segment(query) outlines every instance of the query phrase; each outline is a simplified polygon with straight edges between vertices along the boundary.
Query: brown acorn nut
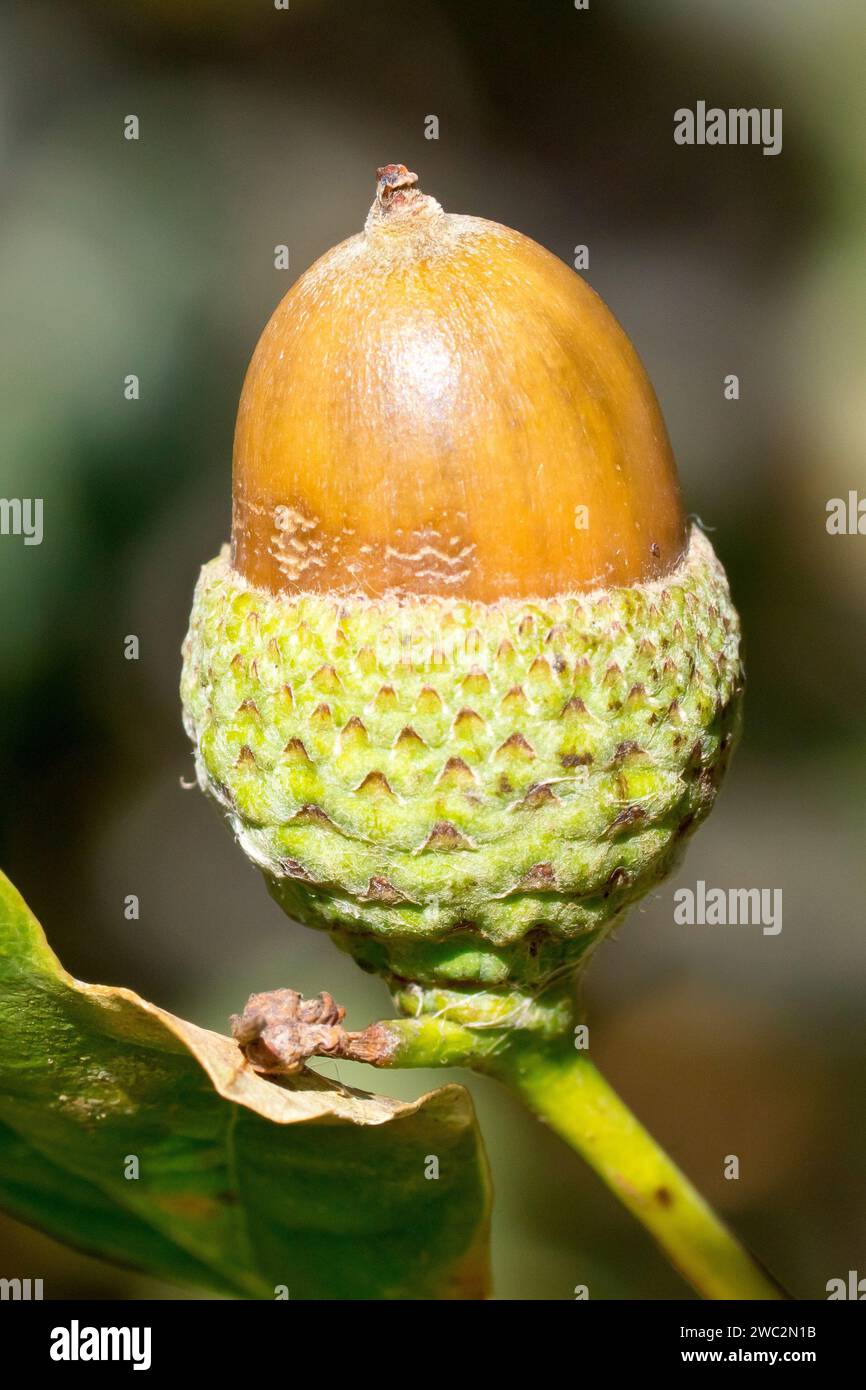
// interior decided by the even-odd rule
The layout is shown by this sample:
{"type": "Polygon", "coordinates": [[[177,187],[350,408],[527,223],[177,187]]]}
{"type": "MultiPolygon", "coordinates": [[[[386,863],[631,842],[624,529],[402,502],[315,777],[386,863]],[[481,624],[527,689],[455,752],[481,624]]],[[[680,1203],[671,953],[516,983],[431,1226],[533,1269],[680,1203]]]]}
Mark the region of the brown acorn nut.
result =
{"type": "Polygon", "coordinates": [[[289,914],[328,931],[367,968],[427,987],[535,988],[563,967],[582,959],[627,906],[664,877],[712,803],[736,732],[742,678],[738,624],[723,571],[703,533],[686,527],[667,435],[652,389],[629,340],[597,296],[557,259],[520,234],[482,219],[447,215],[401,164],[379,170],[377,195],[363,232],[325,255],[292,288],[265,329],[244,383],[235,441],[233,545],[202,571],[184,652],[183,701],[200,783],[222,806],[239,840],[289,914]]]}
{"type": "Polygon", "coordinates": [[[326,253],[287,293],[262,334],[244,382],[234,437],[233,564],[252,584],[276,592],[407,592],[494,601],[502,597],[547,597],[600,585],[652,580],[672,570],[685,550],[686,530],[668,436],[652,387],[626,334],[597,295],[556,257],[516,231],[480,218],[446,214],[401,164],[379,169],[377,196],[363,232],[326,253]]]}

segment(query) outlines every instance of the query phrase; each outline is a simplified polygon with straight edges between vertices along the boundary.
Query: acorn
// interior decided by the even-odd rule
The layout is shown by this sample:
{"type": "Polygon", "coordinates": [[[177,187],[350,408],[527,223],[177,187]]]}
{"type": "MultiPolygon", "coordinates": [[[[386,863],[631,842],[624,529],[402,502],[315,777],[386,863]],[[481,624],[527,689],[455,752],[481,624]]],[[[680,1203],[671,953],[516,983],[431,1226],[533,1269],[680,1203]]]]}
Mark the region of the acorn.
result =
{"type": "Polygon", "coordinates": [[[722,568],[706,536],[684,516],[670,443],[653,389],[631,342],[600,298],[565,263],[519,232],[478,217],[446,214],[403,165],[386,165],[363,231],[326,253],[290,289],[261,335],[243,384],[234,445],[232,542],[200,572],[184,654],[182,698],[200,786],[219,803],[241,845],[289,916],[325,930],[366,969],[381,973],[394,989],[531,991],[581,961],[632,904],[671,872],[688,837],[711,809],[736,734],[743,682],[738,621],[722,568]]]}

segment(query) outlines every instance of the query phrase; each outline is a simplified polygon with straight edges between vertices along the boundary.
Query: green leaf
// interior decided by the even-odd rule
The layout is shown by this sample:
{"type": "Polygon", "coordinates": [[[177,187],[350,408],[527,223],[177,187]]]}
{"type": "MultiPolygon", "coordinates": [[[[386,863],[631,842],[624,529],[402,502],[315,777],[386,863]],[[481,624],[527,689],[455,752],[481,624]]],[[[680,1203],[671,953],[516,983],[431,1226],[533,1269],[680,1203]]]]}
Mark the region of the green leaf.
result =
{"type": "Polygon", "coordinates": [[[270,1298],[285,1285],[291,1298],[482,1298],[487,1290],[489,1189],[486,1161],[470,1098],[462,1087],[448,1085],[410,1104],[344,1088],[311,1072],[277,1083],[254,1073],[231,1040],[173,1016],[125,989],[81,984],[64,971],[27,906],[7,878],[0,874],[0,1202],[11,1214],[89,1252],[178,1281],[241,1297],[270,1298]],[[439,1180],[425,1176],[426,1160],[437,1157],[439,1180]],[[138,1158],[139,1178],[126,1178],[132,1155],[138,1158]]]}

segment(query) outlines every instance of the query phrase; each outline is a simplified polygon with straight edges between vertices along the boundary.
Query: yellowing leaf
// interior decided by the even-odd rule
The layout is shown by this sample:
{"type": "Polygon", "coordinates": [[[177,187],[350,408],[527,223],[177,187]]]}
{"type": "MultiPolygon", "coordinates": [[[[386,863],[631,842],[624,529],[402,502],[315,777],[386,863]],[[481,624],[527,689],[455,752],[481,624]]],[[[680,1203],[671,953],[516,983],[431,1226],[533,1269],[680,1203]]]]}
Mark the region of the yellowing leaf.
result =
{"type": "Polygon", "coordinates": [[[470,1098],[461,1086],[446,1086],[410,1104],[351,1090],[310,1072],[276,1082],[253,1072],[232,1040],[171,1015],[125,989],[81,984],[63,970],[23,899],[0,873],[0,1203],[12,1214],[94,1254],[236,1297],[342,1299],[480,1298],[487,1292],[489,1189],[486,1161],[470,1098]]]}

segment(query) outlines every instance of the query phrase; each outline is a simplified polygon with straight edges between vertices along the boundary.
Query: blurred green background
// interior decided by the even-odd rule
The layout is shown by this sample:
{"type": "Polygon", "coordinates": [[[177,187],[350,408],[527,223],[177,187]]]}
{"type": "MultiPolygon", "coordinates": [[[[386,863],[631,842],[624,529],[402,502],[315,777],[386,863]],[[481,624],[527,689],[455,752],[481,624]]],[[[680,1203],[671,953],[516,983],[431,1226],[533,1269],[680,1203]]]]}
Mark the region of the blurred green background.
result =
{"type": "MultiPolygon", "coordinates": [[[[596,1058],[630,1104],[762,1257],[799,1297],[824,1297],[827,1279],[866,1269],[866,1058],[863,1029],[866,538],[825,533],[827,499],[866,490],[865,11],[859,1],[597,0],[583,13],[569,0],[422,0],[416,4],[248,0],[18,0],[0,16],[0,324],[0,494],[45,499],[44,544],[0,538],[0,856],[69,970],[86,979],[129,985],[168,1009],[219,1029],[251,991],[281,986],[335,993],[359,1027],[387,1008],[385,992],[319,936],[287,923],[205,799],[180,785],[193,774],[178,704],[179,651],[197,569],[228,535],[232,424],[246,364],[266,319],[297,273],[364,222],[377,164],[402,160],[447,207],[515,225],[571,263],[576,243],[590,246],[588,278],[624,324],[646,363],[666,415],[689,507],[711,527],[745,622],[750,686],[744,742],[714,816],[692,844],[676,883],[782,888],[785,926],[775,938],[754,927],[675,926],[671,883],[653,895],[595,960],[586,991],[596,1058]],[[702,99],[710,105],[784,108],[784,152],[674,145],[673,111],[702,99]],[[724,1156],[740,1155],[741,1180],[723,1180],[724,1156]],[[290,246],[291,272],[274,270],[274,246],[290,246]],[[724,400],[723,377],[740,376],[740,401],[724,400]],[[140,661],[124,660],[125,635],[140,636],[140,661]],[[128,372],[141,379],[140,401],[123,399],[128,372]],[[140,921],[123,917],[128,893],[140,895],[140,921]],[[137,143],[122,138],[128,113],[142,123],[137,143]],[[439,141],[423,138],[428,114],[440,119],[439,141]]],[[[493,1084],[471,1079],[497,1185],[493,1256],[499,1297],[566,1300],[584,1282],[594,1297],[685,1297],[685,1287],[590,1172],[493,1084]]],[[[0,1275],[42,1277],[50,1297],[180,1297],[181,1291],[82,1257],[4,1217],[0,1222],[0,1275]]],[[[346,1082],[412,1097],[443,1077],[320,1064],[346,1082]]]]}

